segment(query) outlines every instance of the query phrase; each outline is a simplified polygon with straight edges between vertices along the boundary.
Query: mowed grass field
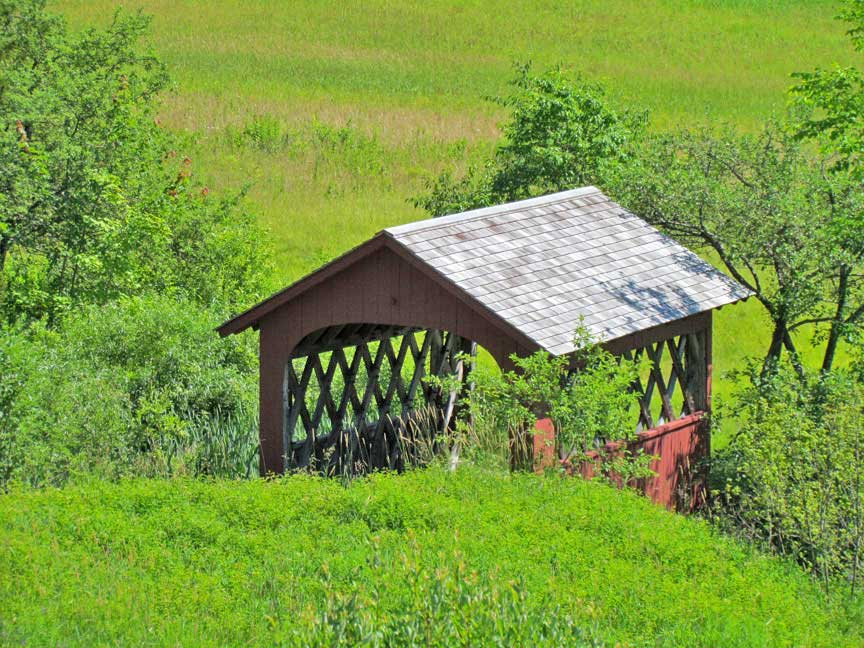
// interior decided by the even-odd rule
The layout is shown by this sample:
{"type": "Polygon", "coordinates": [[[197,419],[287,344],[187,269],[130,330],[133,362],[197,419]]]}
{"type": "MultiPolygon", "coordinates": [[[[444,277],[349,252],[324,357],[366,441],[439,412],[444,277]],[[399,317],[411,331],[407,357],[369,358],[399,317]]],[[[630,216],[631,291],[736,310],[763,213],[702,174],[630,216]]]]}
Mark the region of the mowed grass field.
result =
{"type": "MultiPolygon", "coordinates": [[[[853,61],[834,2],[815,0],[605,0],[512,2],[481,0],[459,2],[425,1],[176,1],[124,2],[125,10],[141,9],[154,17],[151,47],[168,64],[177,86],[164,102],[161,118],[168,127],[192,134],[193,169],[209,185],[221,190],[251,184],[249,206],[271,230],[279,268],[273,288],[295,279],[386,226],[424,217],[407,200],[422,190],[424,178],[445,168],[462,168],[490,151],[506,113],[483,98],[507,92],[515,63],[531,61],[538,70],[559,64],[604,82],[620,105],[651,110],[653,129],[725,120],[751,130],[764,118],[784,111],[791,72],[853,61]]],[[[763,351],[768,334],[759,306],[753,302],[724,309],[715,320],[716,393],[721,397],[730,391],[722,374],[763,351]]],[[[117,0],[66,0],[52,4],[76,26],[108,22],[117,0]]]]}

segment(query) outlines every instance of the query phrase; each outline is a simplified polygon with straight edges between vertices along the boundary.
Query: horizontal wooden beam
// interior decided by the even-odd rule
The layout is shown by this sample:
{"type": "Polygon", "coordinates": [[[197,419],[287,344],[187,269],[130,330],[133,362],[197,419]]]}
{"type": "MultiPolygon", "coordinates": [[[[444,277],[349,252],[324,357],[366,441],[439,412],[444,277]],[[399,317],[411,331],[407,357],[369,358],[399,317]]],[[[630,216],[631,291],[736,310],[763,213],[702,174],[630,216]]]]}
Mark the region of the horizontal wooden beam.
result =
{"type": "Polygon", "coordinates": [[[615,355],[620,355],[626,351],[630,351],[683,335],[704,331],[711,327],[711,311],[707,311],[640,331],[609,341],[603,341],[602,345],[606,350],[615,355]]]}
{"type": "Polygon", "coordinates": [[[305,338],[297,345],[292,353],[292,358],[297,358],[372,342],[401,336],[422,330],[418,327],[365,324],[353,324],[330,327],[313,333],[305,338]]]}

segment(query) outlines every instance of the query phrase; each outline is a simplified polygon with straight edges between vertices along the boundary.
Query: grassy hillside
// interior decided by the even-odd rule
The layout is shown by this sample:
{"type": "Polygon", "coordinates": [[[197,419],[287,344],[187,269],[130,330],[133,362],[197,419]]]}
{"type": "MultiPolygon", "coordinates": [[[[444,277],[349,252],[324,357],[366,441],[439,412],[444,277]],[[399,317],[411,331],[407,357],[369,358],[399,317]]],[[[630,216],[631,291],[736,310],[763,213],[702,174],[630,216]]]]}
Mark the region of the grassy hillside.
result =
{"type": "MultiPolygon", "coordinates": [[[[468,2],[290,2],[123,2],[154,15],[153,48],[169,65],[178,89],[167,101],[163,112],[166,125],[200,133],[202,161],[219,185],[252,180],[254,200],[279,240],[286,280],[314,266],[316,253],[333,254],[365,237],[378,228],[421,216],[404,201],[418,189],[418,178],[460,152],[464,141],[470,151],[488,145],[503,114],[482,98],[506,92],[515,61],[532,61],[539,69],[560,63],[606,82],[623,103],[651,109],[656,127],[723,118],[747,126],[784,107],[790,72],[852,58],[832,2],[744,0],[717,2],[649,0],[510,3],[491,0],[468,2]],[[263,114],[291,127],[310,132],[315,121],[374,139],[347,147],[365,149],[361,155],[330,155],[332,146],[305,146],[294,138],[279,150],[237,149],[220,136],[228,125],[241,128],[263,114]]],[[[118,0],[61,1],[53,4],[77,25],[105,23],[118,0]]]]}
{"type": "Polygon", "coordinates": [[[421,599],[424,606],[453,590],[462,594],[446,606],[454,620],[468,606],[495,607],[517,588],[519,614],[551,613],[562,626],[568,614],[589,639],[643,646],[861,646],[864,609],[846,610],[838,599],[829,603],[796,567],[760,555],[716,534],[705,523],[669,514],[641,498],[599,484],[522,475],[506,476],[465,468],[454,475],[433,468],[403,476],[383,475],[344,488],[336,482],[299,477],[267,482],[132,481],[114,485],[98,483],[56,491],[18,492],[0,497],[0,643],[36,645],[255,645],[291,643],[328,608],[334,625],[347,613],[356,625],[371,615],[381,625],[421,599]],[[496,594],[482,601],[470,599],[483,586],[496,594]],[[355,604],[337,594],[356,593],[355,604]]]}
{"type": "MultiPolygon", "coordinates": [[[[506,92],[515,61],[531,61],[540,69],[559,63],[605,82],[621,103],[651,109],[655,128],[725,119],[747,128],[784,108],[791,71],[851,61],[853,55],[834,16],[838,7],[833,1],[704,0],[541,1],[518,3],[478,0],[471,2],[323,2],[316,0],[274,3],[265,0],[172,2],[130,0],[126,9],[142,8],[154,17],[152,47],[167,63],[178,84],[162,110],[165,125],[194,134],[193,168],[216,187],[251,185],[251,206],[272,230],[279,270],[274,286],[291,281],[383,227],[423,217],[406,199],[420,191],[425,175],[476,159],[490,148],[504,113],[482,98],[506,92]]],[[[744,358],[764,351],[767,337],[759,305],[752,303],[726,309],[717,317],[715,365],[720,372],[741,366],[744,358]]],[[[52,4],[78,26],[106,22],[118,0],[61,0],[52,4]]],[[[730,389],[721,379],[715,389],[723,397],[730,389]]]]}

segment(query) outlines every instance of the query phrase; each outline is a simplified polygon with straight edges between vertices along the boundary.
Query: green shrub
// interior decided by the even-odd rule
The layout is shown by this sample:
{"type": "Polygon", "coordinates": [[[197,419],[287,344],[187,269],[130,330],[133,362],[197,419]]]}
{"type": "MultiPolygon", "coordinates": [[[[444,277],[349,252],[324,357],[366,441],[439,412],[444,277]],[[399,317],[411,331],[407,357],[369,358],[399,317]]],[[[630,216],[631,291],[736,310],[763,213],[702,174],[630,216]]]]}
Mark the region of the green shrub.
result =
{"type": "MultiPolygon", "coordinates": [[[[640,369],[639,363],[616,357],[604,350],[583,329],[576,333],[576,349],[571,361],[580,369],[570,372],[571,357],[554,357],[543,350],[525,358],[511,357],[518,370],[499,373],[479,370],[474,374],[475,387],[467,396],[473,431],[472,439],[496,439],[504,452],[531,455],[525,444],[538,418],[550,417],[555,425],[556,452],[559,457],[577,462],[589,451],[603,452],[603,446],[609,442],[636,438],[633,410],[639,396],[630,388],[640,369]]],[[[604,469],[611,468],[626,482],[631,478],[648,475],[649,455],[624,455],[621,460],[602,464],[604,469]]],[[[465,446],[470,456],[471,442],[465,446]]]]}
{"type": "Polygon", "coordinates": [[[846,580],[853,592],[860,584],[862,563],[864,559],[864,388],[848,375],[837,371],[810,379],[804,385],[789,367],[784,366],[778,373],[760,377],[753,369],[749,387],[741,391],[737,405],[742,424],[732,443],[714,459],[714,488],[718,497],[714,515],[724,527],[794,558],[820,579],[827,591],[838,576],[846,580]]]}
{"type": "Polygon", "coordinates": [[[0,340],[0,390],[6,393],[0,407],[0,487],[13,477],[35,485],[64,483],[72,474],[93,473],[114,478],[129,468],[135,443],[130,401],[107,368],[94,369],[61,357],[56,346],[32,340],[23,335],[9,333],[0,340]]]}
{"type": "Polygon", "coordinates": [[[130,471],[161,474],[183,472],[247,476],[257,444],[254,422],[257,362],[251,340],[244,337],[221,340],[212,328],[221,320],[218,314],[190,303],[166,297],[146,296],[85,308],[66,318],[54,331],[41,327],[7,335],[0,344],[0,444],[4,479],[16,478],[35,484],[61,484],[74,472],[95,470],[110,477],[130,471]]]}
{"type": "Polygon", "coordinates": [[[279,120],[274,117],[267,115],[256,115],[253,119],[244,126],[242,132],[243,137],[254,147],[269,152],[275,152],[285,147],[289,140],[288,133],[279,120]]]}

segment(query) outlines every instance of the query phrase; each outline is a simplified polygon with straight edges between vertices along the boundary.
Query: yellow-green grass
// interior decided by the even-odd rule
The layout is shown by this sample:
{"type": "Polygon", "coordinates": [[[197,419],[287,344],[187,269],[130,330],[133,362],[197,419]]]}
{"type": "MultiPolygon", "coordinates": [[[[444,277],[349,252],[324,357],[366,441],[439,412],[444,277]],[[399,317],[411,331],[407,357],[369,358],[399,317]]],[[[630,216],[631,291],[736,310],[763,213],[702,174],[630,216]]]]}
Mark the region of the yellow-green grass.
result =
{"type": "MultiPolygon", "coordinates": [[[[398,141],[417,132],[444,138],[488,136],[494,131],[495,112],[479,102],[482,95],[498,93],[511,74],[512,62],[530,60],[540,67],[561,63],[607,81],[617,94],[654,111],[661,123],[676,123],[700,117],[706,112],[748,124],[781,106],[790,71],[850,58],[839,25],[831,18],[837,9],[832,2],[751,0],[703,1],[636,0],[564,2],[553,0],[518,3],[488,0],[461,2],[380,0],[376,2],[303,0],[287,3],[250,0],[241,2],[163,2],[126,2],[155,16],[154,46],[172,68],[181,92],[166,110],[173,124],[189,128],[218,127],[257,112],[268,112],[294,120],[316,116],[339,120],[351,118],[386,131],[398,141]]],[[[77,23],[105,23],[117,0],[62,1],[56,4],[77,23]]]]}
{"type": "MultiPolygon", "coordinates": [[[[505,113],[483,97],[505,93],[516,61],[532,61],[539,70],[558,63],[604,82],[621,105],[650,109],[654,128],[726,120],[747,129],[784,110],[791,71],[854,61],[833,1],[659,0],[496,2],[302,0],[280,3],[261,0],[176,2],[126,2],[154,16],[150,45],[169,66],[177,87],[165,100],[161,115],[167,126],[196,134],[192,153],[199,176],[218,189],[251,183],[250,206],[270,229],[280,268],[273,287],[295,279],[383,227],[424,217],[407,199],[421,191],[424,177],[454,165],[462,167],[490,151],[505,113]],[[260,148],[238,134],[258,116],[268,117],[287,133],[287,138],[260,148]],[[320,136],[322,127],[331,135],[342,127],[350,134],[346,142],[320,136]]],[[[769,333],[758,303],[752,302],[722,310],[716,318],[715,392],[722,400],[731,389],[723,374],[764,350],[769,333]]],[[[53,4],[77,27],[109,21],[117,0],[63,0],[53,4]]],[[[802,335],[807,355],[819,355],[802,335]]]]}

